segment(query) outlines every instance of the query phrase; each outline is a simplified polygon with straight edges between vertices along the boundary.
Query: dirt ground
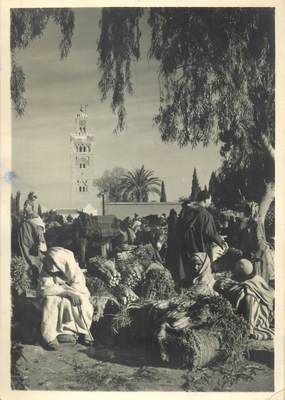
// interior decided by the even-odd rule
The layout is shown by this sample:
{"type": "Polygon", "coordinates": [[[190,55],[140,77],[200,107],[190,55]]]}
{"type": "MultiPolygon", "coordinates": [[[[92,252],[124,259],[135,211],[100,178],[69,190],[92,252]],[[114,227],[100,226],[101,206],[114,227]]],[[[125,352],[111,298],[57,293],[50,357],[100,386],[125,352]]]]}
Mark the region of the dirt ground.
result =
{"type": "Polygon", "coordinates": [[[214,390],[235,391],[259,391],[274,392],[274,372],[272,367],[264,363],[248,361],[247,368],[253,367],[256,372],[251,379],[241,379],[238,383],[222,388],[219,384],[222,375],[208,371],[210,375],[210,382],[202,378],[202,389],[197,389],[198,375],[193,374],[187,377],[187,371],[183,370],[149,366],[145,366],[145,355],[142,349],[123,350],[117,347],[111,350],[101,345],[87,348],[79,344],[73,345],[63,344],[58,351],[47,351],[38,345],[23,345],[23,355],[18,362],[19,371],[24,380],[24,384],[27,390],[66,390],[89,391],[195,391],[210,391],[214,390]]]}

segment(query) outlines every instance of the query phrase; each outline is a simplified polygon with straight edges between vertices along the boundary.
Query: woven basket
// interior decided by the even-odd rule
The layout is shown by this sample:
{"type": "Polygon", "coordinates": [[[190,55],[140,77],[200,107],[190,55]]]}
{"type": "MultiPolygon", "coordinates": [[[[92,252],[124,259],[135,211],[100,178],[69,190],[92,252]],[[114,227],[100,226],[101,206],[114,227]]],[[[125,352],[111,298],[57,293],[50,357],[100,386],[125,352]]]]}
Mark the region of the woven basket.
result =
{"type": "Polygon", "coordinates": [[[160,348],[160,356],[162,361],[164,361],[176,368],[182,368],[193,369],[205,366],[215,359],[219,354],[220,345],[218,337],[205,330],[200,329],[194,330],[196,329],[185,329],[183,333],[177,334],[173,332],[167,334],[164,340],[160,342],[159,346],[160,348]]]}

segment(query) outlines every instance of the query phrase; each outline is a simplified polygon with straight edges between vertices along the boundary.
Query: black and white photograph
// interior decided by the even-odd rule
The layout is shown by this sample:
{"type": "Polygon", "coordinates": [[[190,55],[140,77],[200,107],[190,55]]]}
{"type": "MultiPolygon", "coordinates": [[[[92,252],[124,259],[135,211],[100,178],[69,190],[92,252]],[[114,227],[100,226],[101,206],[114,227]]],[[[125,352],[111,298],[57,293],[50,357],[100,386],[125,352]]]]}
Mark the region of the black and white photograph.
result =
{"type": "Polygon", "coordinates": [[[284,264],[274,256],[283,240],[276,241],[277,210],[281,207],[275,199],[275,148],[279,115],[276,111],[278,92],[276,64],[279,54],[276,38],[277,5],[241,6],[183,6],[114,6],[67,7],[29,6],[22,2],[20,7],[9,7],[9,91],[11,158],[9,168],[1,169],[1,178],[8,200],[6,232],[8,247],[0,247],[8,256],[6,289],[10,298],[5,320],[9,327],[9,383],[11,391],[122,392],[212,392],[268,393],[268,397],[281,388],[275,375],[283,371],[276,343],[284,342],[284,332],[279,330],[285,309],[277,308],[284,264]]]}

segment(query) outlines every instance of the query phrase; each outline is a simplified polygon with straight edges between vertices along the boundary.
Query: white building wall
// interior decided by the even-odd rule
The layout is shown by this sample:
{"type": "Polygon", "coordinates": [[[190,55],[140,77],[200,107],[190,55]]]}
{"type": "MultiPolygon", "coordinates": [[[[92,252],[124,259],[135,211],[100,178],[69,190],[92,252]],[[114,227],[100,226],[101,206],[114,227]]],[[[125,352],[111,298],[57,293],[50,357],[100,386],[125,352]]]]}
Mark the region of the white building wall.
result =
{"type": "Polygon", "coordinates": [[[164,213],[168,215],[171,209],[175,209],[178,214],[181,210],[181,203],[175,202],[140,202],[136,203],[130,202],[115,202],[117,203],[106,202],[105,205],[106,215],[115,215],[118,219],[123,219],[128,216],[132,217],[135,213],[142,217],[149,215],[154,214],[160,215],[164,213]]]}

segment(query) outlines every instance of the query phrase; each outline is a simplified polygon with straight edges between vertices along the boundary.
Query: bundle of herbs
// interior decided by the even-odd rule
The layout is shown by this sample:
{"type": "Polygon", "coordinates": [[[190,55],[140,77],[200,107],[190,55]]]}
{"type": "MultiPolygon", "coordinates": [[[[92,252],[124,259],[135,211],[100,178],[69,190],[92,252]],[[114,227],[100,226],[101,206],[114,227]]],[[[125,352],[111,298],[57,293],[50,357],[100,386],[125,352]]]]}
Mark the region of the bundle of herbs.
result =
{"type": "Polygon", "coordinates": [[[96,256],[91,258],[90,257],[87,268],[89,275],[92,275],[97,277],[101,279],[105,282],[106,282],[109,287],[113,287],[117,285],[118,285],[121,280],[121,275],[116,269],[114,261],[110,260],[108,260],[105,258],[101,256],[96,256]]]}
{"type": "Polygon", "coordinates": [[[148,300],[160,300],[169,299],[178,295],[175,290],[175,283],[172,277],[170,272],[165,268],[161,266],[160,268],[155,268],[149,269],[147,273],[141,287],[140,292],[142,298],[148,300]]]}
{"type": "Polygon", "coordinates": [[[126,286],[127,286],[139,294],[140,288],[143,284],[145,277],[147,268],[151,265],[155,257],[154,249],[153,249],[152,245],[140,245],[129,251],[121,254],[116,261],[116,268],[120,273],[122,278],[121,283],[126,286]]]}
{"type": "Polygon", "coordinates": [[[133,257],[137,260],[137,262],[144,266],[146,269],[154,260],[155,262],[155,252],[153,247],[152,244],[148,244],[144,245],[140,245],[135,248],[132,252],[133,257]]]}
{"type": "Polygon", "coordinates": [[[91,276],[86,276],[86,284],[88,288],[91,295],[91,302],[94,308],[93,321],[98,322],[104,315],[105,309],[108,303],[112,304],[113,309],[117,311],[121,307],[116,297],[109,288],[104,281],[97,277],[91,276]]]}
{"type": "Polygon", "coordinates": [[[11,283],[12,293],[13,295],[17,295],[19,296],[25,294],[27,290],[31,289],[31,280],[27,273],[26,266],[23,258],[21,257],[13,256],[15,257],[12,257],[10,270],[11,278],[11,283]]]}
{"type": "Polygon", "coordinates": [[[215,360],[227,359],[234,352],[239,349],[241,352],[248,336],[248,329],[246,321],[240,316],[235,314],[229,302],[221,296],[198,296],[195,302],[182,301],[170,302],[168,308],[160,317],[159,326],[154,332],[153,342],[157,345],[161,360],[177,367],[187,368],[192,369],[198,367],[202,367],[215,360]]]}
{"type": "Polygon", "coordinates": [[[111,326],[112,332],[117,343],[121,345],[132,346],[140,346],[150,342],[153,332],[154,326],[150,317],[149,312],[152,306],[151,302],[146,302],[139,300],[135,303],[131,303],[125,306],[122,306],[119,312],[112,316],[111,322],[111,326]]]}
{"type": "Polygon", "coordinates": [[[137,286],[141,283],[144,278],[144,267],[133,257],[131,257],[125,260],[118,260],[116,264],[117,268],[121,275],[121,283],[126,286],[127,286],[132,289],[135,290],[137,286]]]}

